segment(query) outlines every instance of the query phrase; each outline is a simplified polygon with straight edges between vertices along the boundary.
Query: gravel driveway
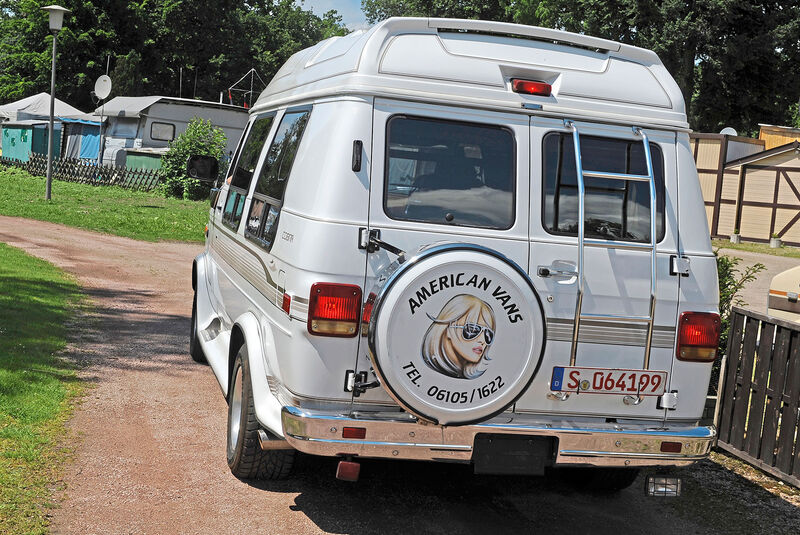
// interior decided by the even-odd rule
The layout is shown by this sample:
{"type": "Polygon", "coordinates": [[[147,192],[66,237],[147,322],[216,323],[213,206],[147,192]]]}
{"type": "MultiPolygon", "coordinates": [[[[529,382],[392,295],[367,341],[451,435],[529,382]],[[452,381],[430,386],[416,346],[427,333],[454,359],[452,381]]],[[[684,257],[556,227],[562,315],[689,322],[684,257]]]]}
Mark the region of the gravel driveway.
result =
{"type": "Polygon", "coordinates": [[[584,494],[543,478],[473,476],[468,466],[384,461],[363,461],[361,482],[349,484],[334,480],[335,460],[301,457],[295,476],[284,482],[243,482],[230,475],[224,458],[226,404],[209,367],[193,363],[187,352],[191,293],[191,260],[202,248],[197,245],[140,242],[47,223],[0,216],[0,240],[56,264],[76,276],[94,304],[94,312],[73,335],[69,355],[84,366],[81,375],[93,385],[69,424],[76,455],[66,472],[61,506],[52,510],[52,531],[57,534],[204,533],[528,533],[543,531],[582,533],[798,533],[800,525],[800,508],[709,460],[685,470],[685,497],[673,500],[644,498],[640,482],[613,497],[584,494]]]}

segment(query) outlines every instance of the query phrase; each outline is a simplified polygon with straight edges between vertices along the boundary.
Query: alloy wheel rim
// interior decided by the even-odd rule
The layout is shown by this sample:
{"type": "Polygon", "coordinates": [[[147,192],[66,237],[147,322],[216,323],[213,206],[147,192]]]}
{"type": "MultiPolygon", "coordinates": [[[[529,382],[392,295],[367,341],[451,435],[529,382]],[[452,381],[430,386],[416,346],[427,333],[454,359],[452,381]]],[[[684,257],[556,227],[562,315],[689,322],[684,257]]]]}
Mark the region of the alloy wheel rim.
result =
{"type": "Polygon", "coordinates": [[[229,431],[229,448],[232,453],[235,449],[239,438],[241,418],[242,408],[242,368],[238,366],[234,379],[232,396],[230,402],[229,431]]]}

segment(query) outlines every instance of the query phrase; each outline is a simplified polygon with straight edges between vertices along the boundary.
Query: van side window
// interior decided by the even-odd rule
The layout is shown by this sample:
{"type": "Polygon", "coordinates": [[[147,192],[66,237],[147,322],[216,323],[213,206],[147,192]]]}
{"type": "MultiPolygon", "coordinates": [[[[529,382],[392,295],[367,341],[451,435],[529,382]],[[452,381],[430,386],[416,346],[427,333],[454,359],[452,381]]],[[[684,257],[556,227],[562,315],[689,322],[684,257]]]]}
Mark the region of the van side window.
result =
{"type": "Polygon", "coordinates": [[[384,201],[384,212],[392,219],[471,227],[507,229],[513,225],[514,217],[515,165],[515,146],[513,134],[506,128],[480,124],[399,116],[390,118],[387,127],[387,138],[384,201]]]}
{"type": "Polygon", "coordinates": [[[252,180],[254,171],[273,122],[274,114],[258,117],[247,132],[247,136],[239,151],[229,175],[230,185],[229,192],[222,218],[224,223],[234,229],[238,228],[242,215],[245,199],[252,180]]]}
{"type": "Polygon", "coordinates": [[[281,120],[267,154],[256,183],[253,199],[245,228],[245,235],[269,250],[273,244],[277,228],[277,223],[287,182],[311,111],[306,109],[286,112],[281,120]]]}
{"type": "MultiPolygon", "coordinates": [[[[595,178],[585,178],[585,236],[590,238],[650,243],[650,215],[649,184],[645,182],[629,181],[595,178]]],[[[543,142],[543,182],[542,209],[543,225],[547,233],[577,237],[578,219],[578,192],[572,134],[552,132],[545,135],[543,142]]],[[[641,141],[608,138],[580,135],[582,164],[586,170],[647,175],[647,170],[643,147],[641,141]]],[[[658,242],[665,236],[664,210],[665,206],[663,154],[657,144],[650,143],[656,185],[658,242]]]]}
{"type": "Polygon", "coordinates": [[[253,124],[243,145],[237,160],[231,172],[231,186],[248,191],[258,159],[271,127],[275,115],[268,115],[257,119],[253,124]]]}

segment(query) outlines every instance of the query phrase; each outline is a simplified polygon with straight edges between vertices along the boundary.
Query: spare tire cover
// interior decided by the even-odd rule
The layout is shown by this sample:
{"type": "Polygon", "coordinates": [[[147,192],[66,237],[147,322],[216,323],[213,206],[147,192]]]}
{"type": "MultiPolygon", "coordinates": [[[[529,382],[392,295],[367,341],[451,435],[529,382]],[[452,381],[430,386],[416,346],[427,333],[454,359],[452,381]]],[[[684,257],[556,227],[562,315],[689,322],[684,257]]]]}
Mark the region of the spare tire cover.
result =
{"type": "Polygon", "coordinates": [[[541,363],[546,339],[545,324],[541,302],[527,274],[515,263],[496,251],[472,244],[447,243],[428,246],[410,255],[403,256],[381,273],[371,296],[374,300],[369,326],[369,347],[375,373],[394,400],[408,411],[424,419],[443,425],[460,425],[478,422],[500,413],[522,395],[536,374],[541,363]]]}

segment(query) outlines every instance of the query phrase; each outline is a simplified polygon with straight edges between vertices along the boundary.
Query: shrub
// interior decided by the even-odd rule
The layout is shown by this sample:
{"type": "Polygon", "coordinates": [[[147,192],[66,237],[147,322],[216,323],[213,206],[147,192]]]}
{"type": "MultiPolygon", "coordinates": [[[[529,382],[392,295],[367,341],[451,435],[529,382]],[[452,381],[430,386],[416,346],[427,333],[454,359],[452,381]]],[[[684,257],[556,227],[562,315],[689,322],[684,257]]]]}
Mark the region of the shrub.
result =
{"type": "Polygon", "coordinates": [[[716,256],[719,284],[719,306],[721,322],[721,334],[719,342],[718,356],[713,365],[711,381],[709,387],[709,394],[715,394],[718,383],[720,365],[722,356],[727,350],[730,326],[730,316],[732,306],[743,306],[747,304],[738,294],[747,284],[755,280],[758,274],[767,268],[763,263],[757,263],[742,270],[738,266],[742,258],[720,254],[718,249],[714,251],[716,256]]]}
{"type": "Polygon", "coordinates": [[[187,176],[185,172],[187,159],[192,155],[202,155],[211,156],[221,160],[225,152],[227,141],[225,134],[221,129],[213,126],[210,121],[195,117],[190,121],[185,132],[169,143],[169,150],[161,158],[162,190],[166,196],[195,200],[207,197],[209,192],[209,185],[187,176]]]}

